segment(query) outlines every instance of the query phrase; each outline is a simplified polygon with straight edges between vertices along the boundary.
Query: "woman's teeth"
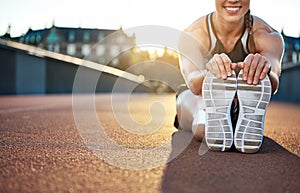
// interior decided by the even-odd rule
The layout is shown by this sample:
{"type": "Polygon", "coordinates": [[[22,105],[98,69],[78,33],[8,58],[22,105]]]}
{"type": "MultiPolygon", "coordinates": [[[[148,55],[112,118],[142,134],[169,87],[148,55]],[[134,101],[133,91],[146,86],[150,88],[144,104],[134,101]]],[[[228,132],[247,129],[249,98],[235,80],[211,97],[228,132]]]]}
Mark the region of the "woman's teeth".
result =
{"type": "Polygon", "coordinates": [[[226,7],[226,10],[231,11],[237,11],[241,8],[237,7],[226,7]]]}

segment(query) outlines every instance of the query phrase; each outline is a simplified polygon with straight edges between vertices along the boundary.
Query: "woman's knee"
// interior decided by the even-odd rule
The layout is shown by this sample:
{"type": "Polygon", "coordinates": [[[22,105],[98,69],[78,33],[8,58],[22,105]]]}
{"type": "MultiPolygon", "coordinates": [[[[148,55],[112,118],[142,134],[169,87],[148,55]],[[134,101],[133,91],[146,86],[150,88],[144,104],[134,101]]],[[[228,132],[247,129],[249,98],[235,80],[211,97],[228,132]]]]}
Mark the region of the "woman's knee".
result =
{"type": "Polygon", "coordinates": [[[190,90],[185,90],[187,91],[183,91],[177,98],[176,105],[178,121],[181,128],[187,130],[191,130],[193,125],[194,118],[198,112],[198,111],[203,109],[203,103],[202,98],[203,97],[194,95],[190,90]]]}

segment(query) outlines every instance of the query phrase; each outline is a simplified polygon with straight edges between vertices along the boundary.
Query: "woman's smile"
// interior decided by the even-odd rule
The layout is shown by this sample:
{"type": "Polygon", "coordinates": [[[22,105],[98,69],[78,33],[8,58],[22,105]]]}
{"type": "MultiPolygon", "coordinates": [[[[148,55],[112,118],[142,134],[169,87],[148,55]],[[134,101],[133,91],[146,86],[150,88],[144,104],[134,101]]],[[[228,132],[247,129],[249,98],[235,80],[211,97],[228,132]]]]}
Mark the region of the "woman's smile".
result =
{"type": "Polygon", "coordinates": [[[226,6],[224,7],[226,11],[230,14],[235,14],[239,12],[239,10],[243,7],[241,6],[226,6]]]}

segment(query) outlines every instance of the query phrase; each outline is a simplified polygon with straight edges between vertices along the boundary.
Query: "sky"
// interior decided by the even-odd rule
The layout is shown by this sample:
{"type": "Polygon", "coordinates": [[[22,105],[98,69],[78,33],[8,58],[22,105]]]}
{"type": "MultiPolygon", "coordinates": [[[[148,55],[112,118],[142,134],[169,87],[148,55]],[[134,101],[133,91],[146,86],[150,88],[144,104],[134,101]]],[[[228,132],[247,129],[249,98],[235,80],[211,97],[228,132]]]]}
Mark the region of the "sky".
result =
{"type": "MultiPolygon", "coordinates": [[[[121,26],[124,29],[146,25],[159,25],[174,28],[179,30],[183,30],[199,17],[214,11],[214,0],[86,0],[82,1],[68,0],[0,0],[0,35],[4,34],[7,30],[8,25],[11,25],[11,36],[15,37],[26,33],[29,28],[36,29],[50,28],[54,22],[55,26],[64,27],[78,27],[86,28],[119,29],[121,26]]],[[[279,31],[283,28],[286,35],[297,37],[300,35],[300,24],[299,20],[300,4],[300,0],[251,0],[251,13],[260,17],[271,25],[275,29],[279,31]]]]}

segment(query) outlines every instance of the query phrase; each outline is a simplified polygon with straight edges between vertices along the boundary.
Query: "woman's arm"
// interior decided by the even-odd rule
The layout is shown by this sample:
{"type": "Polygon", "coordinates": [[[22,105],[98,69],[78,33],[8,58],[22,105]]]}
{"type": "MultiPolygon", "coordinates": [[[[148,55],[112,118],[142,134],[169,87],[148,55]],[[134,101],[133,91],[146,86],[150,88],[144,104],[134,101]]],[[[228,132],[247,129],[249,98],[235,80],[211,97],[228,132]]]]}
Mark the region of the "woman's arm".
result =
{"type": "Polygon", "coordinates": [[[202,89],[202,84],[206,73],[205,66],[207,62],[207,58],[208,52],[205,43],[207,35],[201,26],[197,25],[197,27],[191,27],[184,31],[179,41],[180,63],[180,67],[184,78],[187,85],[190,89],[195,95],[201,95],[202,89]]]}
{"type": "Polygon", "coordinates": [[[261,21],[259,21],[259,25],[253,34],[256,50],[257,54],[249,54],[243,62],[238,64],[238,68],[239,67],[243,69],[243,78],[248,84],[252,84],[256,85],[261,80],[268,74],[269,74],[272,86],[272,92],[273,94],[277,92],[279,84],[279,77],[281,73],[281,63],[284,50],[284,43],[282,38],[280,34],[276,31],[271,28],[261,21]]]}

